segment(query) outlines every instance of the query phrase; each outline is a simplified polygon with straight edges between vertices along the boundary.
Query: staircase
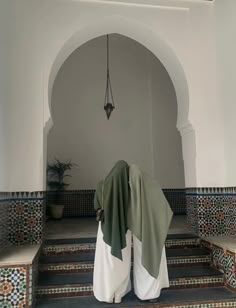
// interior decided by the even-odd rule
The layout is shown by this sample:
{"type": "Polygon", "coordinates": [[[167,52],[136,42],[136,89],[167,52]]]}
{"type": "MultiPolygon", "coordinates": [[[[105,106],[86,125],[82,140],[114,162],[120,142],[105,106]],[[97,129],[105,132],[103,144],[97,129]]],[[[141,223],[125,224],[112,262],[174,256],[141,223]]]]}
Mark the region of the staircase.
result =
{"type": "MultiPolygon", "coordinates": [[[[141,301],[131,292],[124,298],[121,304],[116,304],[115,307],[166,307],[164,308],[174,307],[179,308],[236,307],[236,294],[227,289],[224,285],[224,279],[223,274],[210,266],[211,261],[211,257],[208,251],[200,247],[198,237],[188,234],[180,234],[178,235],[169,235],[166,241],[166,249],[168,268],[170,283],[170,288],[162,291],[161,295],[157,303],[154,304],[147,301],[141,301]]],[[[112,304],[100,303],[94,298],[92,290],[93,266],[95,247],[95,238],[88,238],[84,239],[46,240],[39,263],[39,278],[37,290],[37,303],[36,307],[81,307],[94,307],[112,307],[112,304]]]]}

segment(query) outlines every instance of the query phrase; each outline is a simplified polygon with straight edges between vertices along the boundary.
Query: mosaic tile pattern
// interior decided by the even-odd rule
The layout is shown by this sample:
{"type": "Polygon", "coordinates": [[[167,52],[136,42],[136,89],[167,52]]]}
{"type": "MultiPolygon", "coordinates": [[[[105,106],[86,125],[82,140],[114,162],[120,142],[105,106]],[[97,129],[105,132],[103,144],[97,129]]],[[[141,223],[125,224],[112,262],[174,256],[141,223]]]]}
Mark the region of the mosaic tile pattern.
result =
{"type": "Polygon", "coordinates": [[[0,249],[4,247],[8,246],[9,242],[8,241],[8,232],[9,234],[8,225],[8,219],[9,215],[8,212],[9,206],[8,208],[9,200],[9,193],[0,193],[0,249]]]}
{"type": "Polygon", "coordinates": [[[231,288],[235,290],[236,292],[236,253],[234,253],[228,250],[224,250],[224,249],[216,245],[212,244],[207,241],[202,241],[202,246],[206,247],[212,251],[212,262],[215,267],[220,270],[224,272],[226,284],[231,288]]]}
{"type": "Polygon", "coordinates": [[[227,193],[226,191],[224,198],[224,210],[226,222],[226,225],[227,235],[232,236],[236,236],[236,193],[227,193]]]}
{"type": "Polygon", "coordinates": [[[29,275],[27,266],[21,266],[19,267],[1,267],[0,270],[0,307],[10,307],[21,308],[26,307],[29,300],[28,295],[27,289],[28,275],[29,275]]]}
{"type": "Polygon", "coordinates": [[[201,236],[205,236],[226,235],[236,236],[236,188],[192,188],[186,190],[187,210],[188,220],[188,224],[190,227],[192,232],[201,236]]]}
{"type": "Polygon", "coordinates": [[[15,193],[11,193],[11,197],[9,201],[9,240],[13,245],[24,244],[37,244],[42,242],[44,225],[45,223],[45,194],[42,192],[31,192],[33,193],[25,192],[15,193]]]}
{"type": "Polygon", "coordinates": [[[0,267],[0,307],[7,308],[21,308],[30,307],[34,306],[35,290],[37,280],[38,270],[38,257],[36,257],[33,262],[33,264],[17,265],[0,267]]]}

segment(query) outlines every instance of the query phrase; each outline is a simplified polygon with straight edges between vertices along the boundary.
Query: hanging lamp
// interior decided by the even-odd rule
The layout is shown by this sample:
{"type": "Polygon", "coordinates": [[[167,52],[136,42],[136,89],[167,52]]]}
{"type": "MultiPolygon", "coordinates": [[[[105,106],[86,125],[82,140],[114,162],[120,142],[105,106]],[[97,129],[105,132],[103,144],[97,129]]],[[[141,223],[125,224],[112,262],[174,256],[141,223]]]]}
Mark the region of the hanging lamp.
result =
{"type": "Polygon", "coordinates": [[[104,109],[106,113],[107,117],[108,121],[109,119],[111,114],[115,107],[114,101],[111,84],[109,66],[109,35],[107,35],[107,71],[106,88],[105,96],[104,109]]]}

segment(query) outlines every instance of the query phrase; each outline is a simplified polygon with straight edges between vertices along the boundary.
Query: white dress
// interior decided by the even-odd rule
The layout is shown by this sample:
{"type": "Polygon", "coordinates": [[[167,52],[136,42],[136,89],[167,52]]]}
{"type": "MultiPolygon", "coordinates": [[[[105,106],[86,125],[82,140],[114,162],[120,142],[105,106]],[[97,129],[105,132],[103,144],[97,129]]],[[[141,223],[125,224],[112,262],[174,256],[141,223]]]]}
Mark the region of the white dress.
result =
{"type": "Polygon", "coordinates": [[[130,277],[131,259],[131,234],[129,230],[127,231],[126,236],[126,247],[122,251],[122,257],[123,261],[111,255],[111,247],[103,241],[103,233],[101,229],[101,223],[99,222],[96,247],[94,267],[93,285],[93,289],[94,295],[96,299],[102,302],[113,303],[120,303],[123,296],[128,293],[131,289],[130,277]]]}
{"type": "Polygon", "coordinates": [[[138,298],[142,300],[148,300],[158,298],[160,295],[161,289],[169,287],[169,282],[166,257],[165,247],[163,247],[161,260],[160,265],[159,274],[157,279],[151,276],[148,272],[143,266],[141,262],[142,256],[142,244],[134,234],[133,237],[134,261],[133,268],[133,273],[134,291],[138,298]]]}

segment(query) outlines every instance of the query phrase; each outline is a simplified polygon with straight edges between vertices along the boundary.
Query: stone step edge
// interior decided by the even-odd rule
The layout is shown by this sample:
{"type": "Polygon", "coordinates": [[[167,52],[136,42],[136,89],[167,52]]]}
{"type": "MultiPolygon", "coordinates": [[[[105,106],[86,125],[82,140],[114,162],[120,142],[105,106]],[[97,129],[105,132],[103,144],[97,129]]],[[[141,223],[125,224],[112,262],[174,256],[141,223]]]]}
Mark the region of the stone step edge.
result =
{"type": "MultiPolygon", "coordinates": [[[[230,299],[215,300],[201,301],[185,302],[169,304],[161,303],[159,302],[151,304],[152,303],[146,304],[148,305],[143,304],[134,306],[131,307],[134,308],[221,308],[236,307],[236,300],[233,300],[229,298],[230,299]]],[[[121,306],[124,308],[130,308],[130,306],[121,306]]]]}
{"type": "MultiPolygon", "coordinates": [[[[67,262],[63,263],[48,263],[39,265],[39,271],[41,272],[70,271],[76,270],[80,271],[89,271],[94,269],[94,265],[92,261],[92,263],[80,262],[67,262]]],[[[179,257],[168,257],[167,260],[167,264],[170,266],[175,266],[190,265],[194,266],[195,265],[209,264],[211,263],[211,259],[210,255],[206,255],[208,256],[192,256],[183,258],[179,257]]]]}
{"type": "MultiPolygon", "coordinates": [[[[96,244],[94,243],[83,243],[81,244],[74,244],[48,245],[44,246],[42,250],[43,254],[46,252],[54,252],[59,251],[57,252],[64,251],[88,251],[95,250],[96,244]]],[[[195,247],[200,246],[200,239],[191,239],[193,240],[188,239],[184,239],[182,240],[167,240],[165,244],[166,248],[177,247],[195,247]]]]}
{"type": "MultiPolygon", "coordinates": [[[[224,278],[221,276],[212,276],[207,276],[203,278],[201,277],[178,278],[172,279],[169,280],[170,284],[170,289],[176,289],[181,288],[181,289],[202,287],[209,287],[224,286],[224,278]]],[[[47,286],[38,286],[36,292],[37,296],[44,295],[56,294],[60,295],[66,293],[64,294],[69,294],[70,292],[71,296],[74,293],[78,294],[86,292],[91,292],[93,291],[93,287],[92,283],[86,283],[84,284],[59,285],[47,286]],[[58,291],[63,291],[64,289],[64,292],[60,292],[58,291]]]]}
{"type": "MultiPolygon", "coordinates": [[[[95,253],[95,247],[78,247],[73,246],[69,247],[63,247],[52,249],[47,249],[43,248],[42,251],[41,255],[43,256],[64,255],[70,254],[85,253],[95,253]]],[[[169,250],[182,249],[191,249],[198,248],[200,247],[194,246],[196,247],[181,247],[177,246],[175,247],[167,247],[165,248],[169,250]]],[[[209,253],[206,248],[206,255],[209,254],[209,253]]],[[[200,248],[202,249],[204,249],[205,248],[200,248]]]]}

